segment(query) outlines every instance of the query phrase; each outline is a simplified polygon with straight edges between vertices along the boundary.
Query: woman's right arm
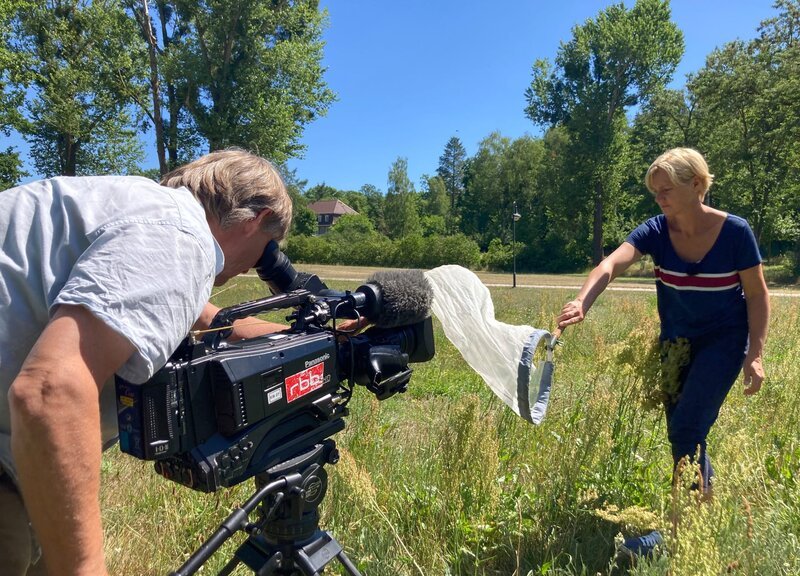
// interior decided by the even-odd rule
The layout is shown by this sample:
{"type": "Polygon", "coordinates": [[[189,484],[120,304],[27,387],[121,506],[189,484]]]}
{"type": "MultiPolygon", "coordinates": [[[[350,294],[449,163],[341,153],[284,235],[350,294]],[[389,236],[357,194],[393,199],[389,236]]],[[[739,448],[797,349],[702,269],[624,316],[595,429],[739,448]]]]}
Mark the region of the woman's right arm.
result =
{"type": "Polygon", "coordinates": [[[568,326],[576,324],[582,321],[596,299],[605,289],[611,281],[622,273],[634,263],[641,259],[642,255],[633,245],[624,241],[616,250],[591,271],[575,299],[565,304],[557,318],[558,327],[563,329],[568,326]]]}

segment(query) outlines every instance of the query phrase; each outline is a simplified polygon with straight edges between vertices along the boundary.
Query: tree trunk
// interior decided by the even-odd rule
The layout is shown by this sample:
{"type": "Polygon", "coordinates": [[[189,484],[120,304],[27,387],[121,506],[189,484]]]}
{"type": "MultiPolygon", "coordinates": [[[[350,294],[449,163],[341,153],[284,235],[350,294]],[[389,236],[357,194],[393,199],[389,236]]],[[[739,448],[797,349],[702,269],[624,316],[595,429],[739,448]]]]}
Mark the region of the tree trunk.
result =
{"type": "Polygon", "coordinates": [[[594,200],[593,229],[593,250],[592,259],[595,266],[600,263],[603,259],[603,186],[601,182],[595,183],[594,200]]]}
{"type": "Polygon", "coordinates": [[[153,103],[153,119],[154,123],[160,176],[162,176],[168,172],[168,167],[166,158],[163,123],[161,113],[161,106],[159,82],[157,52],[157,43],[152,30],[152,25],[149,13],[148,0],[142,0],[143,12],[142,27],[148,42],[148,46],[150,69],[150,80],[153,103]]]}
{"type": "Polygon", "coordinates": [[[71,135],[68,134],[64,136],[64,163],[62,173],[63,176],[75,176],[76,174],[78,143],[71,135]]]}

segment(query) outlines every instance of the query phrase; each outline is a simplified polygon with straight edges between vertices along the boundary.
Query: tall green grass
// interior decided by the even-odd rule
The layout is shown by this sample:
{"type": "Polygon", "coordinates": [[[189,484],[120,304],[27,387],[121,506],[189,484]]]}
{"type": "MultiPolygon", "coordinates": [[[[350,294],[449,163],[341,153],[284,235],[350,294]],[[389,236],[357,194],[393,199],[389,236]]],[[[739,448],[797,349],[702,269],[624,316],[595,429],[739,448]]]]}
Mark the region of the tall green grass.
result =
{"type": "MultiPolygon", "coordinates": [[[[727,574],[800,575],[800,437],[798,426],[800,360],[800,301],[774,298],[770,337],[765,358],[768,379],[760,395],[746,399],[736,384],[708,441],[717,474],[714,500],[701,505],[684,485],[672,489],[670,453],[661,412],[642,409],[644,360],[649,340],[658,332],[654,294],[608,292],[597,302],[586,322],[565,332],[562,346],[556,352],[556,373],[548,414],[539,427],[528,424],[505,407],[463,361],[436,324],[437,358],[417,366],[408,392],[380,403],[365,389],[356,389],[346,429],[334,437],[343,456],[337,465],[328,467],[331,486],[322,507],[322,527],[331,531],[365,575],[571,575],[620,574],[690,576],[727,574]],[[632,566],[615,563],[615,539],[655,528],[665,533],[667,553],[632,566]]],[[[164,574],[180,565],[229,512],[252,494],[251,482],[211,495],[196,493],[158,477],[149,465],[114,450],[103,458],[103,502],[109,570],[118,575],[164,574]]],[[[549,328],[570,290],[492,289],[498,319],[549,328]]],[[[264,293],[259,281],[238,279],[239,286],[218,296],[220,306],[253,298],[264,293]]],[[[239,537],[215,556],[202,573],[216,573],[232,554],[239,537]]],[[[335,561],[325,572],[342,573],[335,561]]]]}

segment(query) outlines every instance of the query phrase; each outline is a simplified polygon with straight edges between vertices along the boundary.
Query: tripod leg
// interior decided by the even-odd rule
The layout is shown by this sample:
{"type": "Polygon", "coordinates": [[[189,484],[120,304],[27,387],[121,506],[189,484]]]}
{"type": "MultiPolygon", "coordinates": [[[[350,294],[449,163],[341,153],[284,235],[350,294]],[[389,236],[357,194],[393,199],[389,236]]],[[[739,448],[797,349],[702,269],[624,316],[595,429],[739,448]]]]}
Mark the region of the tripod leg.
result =
{"type": "Polygon", "coordinates": [[[217,576],[228,576],[233,573],[234,569],[239,565],[240,561],[238,558],[234,557],[226,563],[220,571],[219,571],[217,576]]]}
{"type": "Polygon", "coordinates": [[[338,542],[330,533],[323,531],[315,541],[297,550],[295,554],[295,560],[297,564],[301,569],[303,574],[310,576],[316,576],[322,573],[323,568],[335,558],[338,558],[350,576],[362,576],[355,566],[346,555],[338,542]]]}
{"type": "Polygon", "coordinates": [[[348,574],[352,576],[361,576],[361,574],[343,550],[337,555],[340,562],[343,566],[348,574]]]}

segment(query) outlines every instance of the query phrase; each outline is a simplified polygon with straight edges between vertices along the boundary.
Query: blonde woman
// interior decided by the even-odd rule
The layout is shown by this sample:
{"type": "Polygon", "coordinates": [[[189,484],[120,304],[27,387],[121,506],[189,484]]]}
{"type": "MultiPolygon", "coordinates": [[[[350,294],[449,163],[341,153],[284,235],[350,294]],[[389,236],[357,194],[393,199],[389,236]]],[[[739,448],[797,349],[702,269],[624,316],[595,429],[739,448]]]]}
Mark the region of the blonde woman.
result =
{"type": "MultiPolygon", "coordinates": [[[[758,246],[750,227],[743,218],[706,206],[703,202],[713,178],[702,155],[691,148],[674,148],[659,156],[647,170],[645,183],[662,212],[637,227],[619,247],[590,273],[576,298],[564,305],[556,321],[561,328],[581,322],[596,299],[613,279],[646,254],[653,258],[662,343],[688,348],[687,362],[681,369],[678,390],[665,401],[667,428],[675,467],[683,458],[693,459],[697,453],[702,478],[696,487],[710,497],[713,471],[706,449],[706,439],[726,396],[743,368],[744,394],[758,393],[764,379],[762,355],[767,335],[769,303],[758,246]]],[[[657,532],[625,541],[623,549],[633,555],[648,554],[662,540],[657,532]]]]}

